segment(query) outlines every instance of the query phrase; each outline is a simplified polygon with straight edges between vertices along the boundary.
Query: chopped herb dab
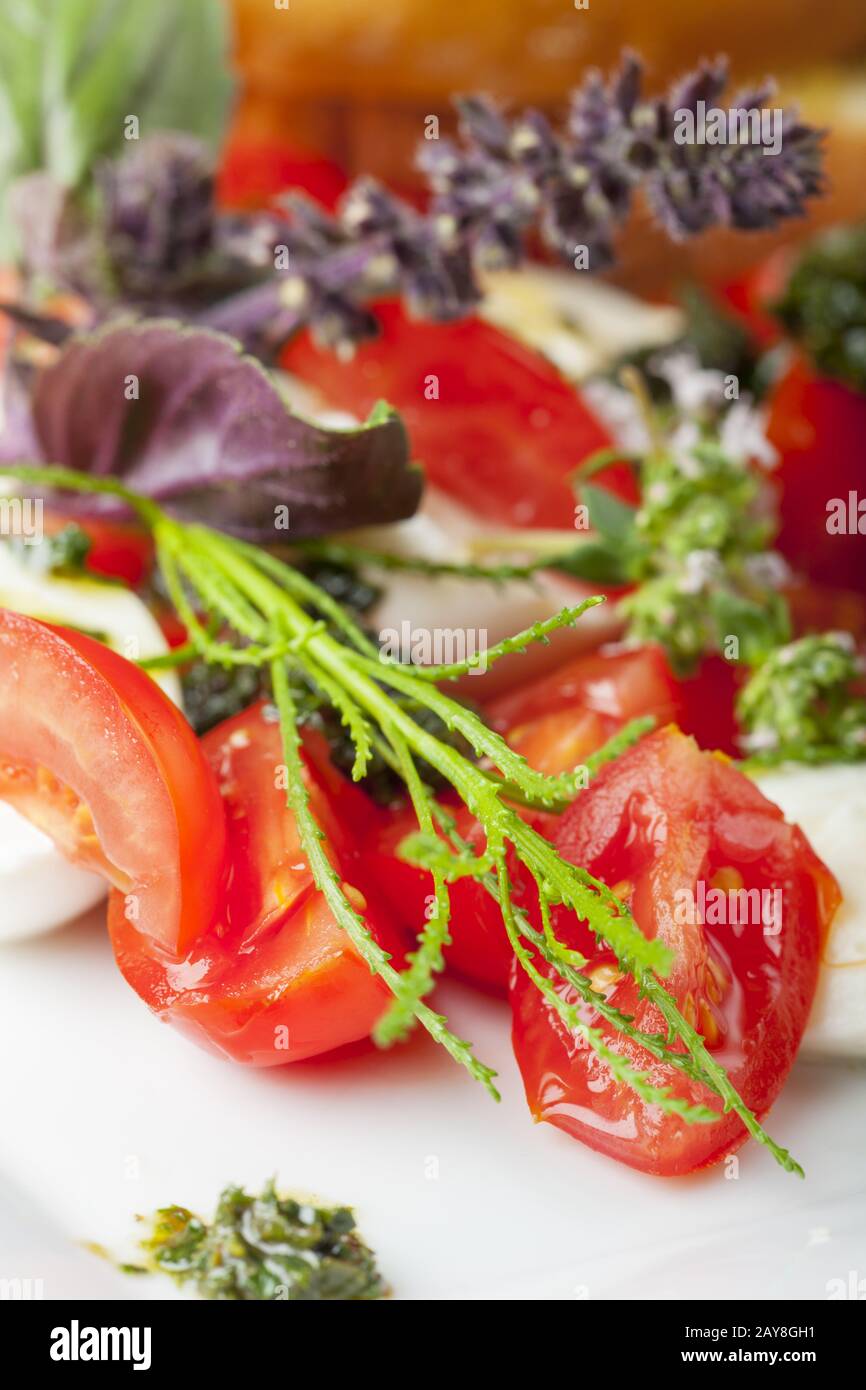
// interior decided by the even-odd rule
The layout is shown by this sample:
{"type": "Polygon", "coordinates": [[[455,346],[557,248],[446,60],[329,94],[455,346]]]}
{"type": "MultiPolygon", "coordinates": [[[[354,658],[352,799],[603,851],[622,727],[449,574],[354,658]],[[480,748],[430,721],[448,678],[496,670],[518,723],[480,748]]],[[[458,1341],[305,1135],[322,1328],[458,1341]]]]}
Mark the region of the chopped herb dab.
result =
{"type": "Polygon", "coordinates": [[[279,1195],[272,1179],[256,1197],[238,1186],[227,1186],[221,1194],[213,1220],[210,1224],[181,1205],[159,1209],[150,1220],[151,1231],[140,1243],[148,1261],[143,1270],[133,1266],[134,1272],[163,1272],[173,1277],[181,1285],[192,1285],[203,1298],[218,1300],[296,1301],[368,1301],[382,1298],[389,1292],[376,1266],[374,1253],[358,1236],[353,1212],[347,1207],[325,1208],[279,1195]]]}
{"type": "MultiPolygon", "coordinates": [[[[443,950],[450,940],[449,862],[432,868],[436,906],[404,971],[396,969],[348,898],[323,845],[323,834],[312,812],[303,777],[299,709],[291,688],[294,677],[318,691],[339,715],[354,746],[353,778],[364,778],[375,747],[399,773],[407,789],[422,835],[436,834],[452,846],[447,817],[418,766],[425,761],[449,784],[485,830],[486,850],[470,868],[496,897],[518,962],[570,1028],[577,1030],[614,1077],[648,1102],[689,1123],[713,1123],[721,1110],[732,1111],[784,1169],[803,1175],[793,1156],[771,1139],[662,983],[673,962],[663,941],[645,937],[628,908],[605,883],[566,859],[519,815],[514,802],[553,812],[564,809],[584,785],[582,770],[553,777],[537,772],[474,712],[439,689],[437,683],[466,674],[477,658],[443,667],[409,667],[384,659],[346,610],[304,574],[257,546],[199,525],[181,522],[114,479],[86,476],[68,469],[18,464],[0,470],[33,486],[106,493],[123,499],[151,532],[166,585],[196,653],[216,665],[260,667],[269,671],[287,771],[287,798],[312,875],[335,919],[371,971],[382,979],[395,998],[373,1032],[380,1047],[399,1041],[418,1023],[496,1099],[495,1074],[425,1001],[444,965],[443,950]],[[716,1107],[661,1086],[602,1037],[533,965],[533,949],[555,968],[559,982],[590,992],[591,1001],[606,1018],[604,996],[592,990],[574,954],[550,928],[549,907],[562,904],[586,921],[661,1013],[667,1031],[656,1035],[638,1030],[630,1017],[610,1016],[617,1030],[705,1091],[716,1107]],[[536,883],[547,930],[538,933],[512,900],[508,863],[509,848],[536,883]],[[399,696],[429,710],[498,771],[493,773],[423,726],[399,696]],[[227,626],[248,645],[239,647],[212,634],[227,626]]],[[[488,649],[487,665],[575,622],[586,609],[604,600],[597,596],[488,649]]],[[[647,721],[638,719],[593,758],[593,769],[647,732],[647,721]]],[[[457,873],[467,872],[466,846],[458,845],[457,873]]]]}

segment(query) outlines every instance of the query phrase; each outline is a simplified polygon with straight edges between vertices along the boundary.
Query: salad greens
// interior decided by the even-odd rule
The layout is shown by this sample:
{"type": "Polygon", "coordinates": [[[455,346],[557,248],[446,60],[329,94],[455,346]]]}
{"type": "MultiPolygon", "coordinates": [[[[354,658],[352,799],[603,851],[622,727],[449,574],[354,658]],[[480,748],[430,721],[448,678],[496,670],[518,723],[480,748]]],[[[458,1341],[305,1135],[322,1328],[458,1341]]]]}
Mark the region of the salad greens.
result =
{"type": "Polygon", "coordinates": [[[69,523],[53,534],[45,535],[37,545],[27,543],[16,537],[4,538],[4,543],[11,547],[18,559],[31,570],[62,577],[78,577],[86,573],[86,562],[92,546],[92,541],[85,531],[75,523],[69,523]]]}
{"type": "Polygon", "coordinates": [[[334,1301],[374,1300],[386,1296],[387,1288],[377,1268],[374,1254],[358,1235],[353,1212],[346,1207],[324,1208],[279,1195],[271,1179],[258,1196],[248,1195],[241,1186],[227,1186],[221,1194],[213,1220],[210,1224],[184,1207],[172,1206],[158,1210],[150,1221],[151,1231],[140,1244],[148,1259],[145,1271],[133,1266],[131,1272],[162,1272],[170,1275],[180,1284],[191,1284],[202,1297],[215,1300],[334,1301]]]}
{"type": "MultiPolygon", "coordinates": [[[[29,484],[121,497],[151,532],[168,590],[197,654],[217,665],[258,667],[268,670],[279,718],[287,775],[287,797],[313,877],[335,919],[372,972],[380,976],[395,998],[373,1034],[382,1046],[396,1041],[418,1023],[498,1099],[493,1072],[425,1001],[443,965],[443,948],[449,941],[448,863],[432,869],[437,910],[429,919],[406,971],[398,972],[350,901],[324,847],[302,776],[298,706],[292,692],[293,677],[317,691],[338,713],[354,745],[353,777],[363,778],[375,747],[401,773],[421,832],[449,838],[447,816],[419,769],[420,759],[432,766],[476,817],[486,836],[486,848],[476,867],[482,883],[492,874],[506,927],[521,967],[536,979],[528,946],[537,946],[563,985],[577,967],[576,954],[557,938],[550,924],[550,906],[562,905],[584,919],[663,1014],[666,1035],[643,1033],[629,1020],[613,1024],[676,1070],[699,1082],[745,1125],[787,1171],[802,1173],[794,1158],[767,1135],[661,981],[673,962],[662,940],[645,938],[626,905],[600,880],[565,859],[513,809],[513,799],[546,810],[562,809],[586,783],[581,771],[554,777],[538,773],[472,711],[441,691],[435,683],[467,671],[472,662],[416,669],[385,660],[344,608],[303,573],[260,548],[199,524],[183,523],[115,479],[90,476],[57,467],[16,465],[0,470],[29,484]],[[540,936],[513,901],[508,864],[512,854],[538,886],[546,928],[540,936]],[[499,772],[493,773],[429,731],[396,696],[428,709],[499,772]],[[248,645],[241,647],[215,634],[227,628],[248,645]]],[[[569,1027],[578,1027],[600,1061],[645,1099],[690,1123],[713,1122],[719,1111],[700,1102],[692,1103],[636,1068],[594,1028],[579,1022],[560,989],[535,980],[569,1027]]],[[[575,620],[596,598],[494,646],[485,655],[488,664],[575,620]]],[[[645,732],[646,721],[639,721],[596,756],[595,767],[645,732]]]]}

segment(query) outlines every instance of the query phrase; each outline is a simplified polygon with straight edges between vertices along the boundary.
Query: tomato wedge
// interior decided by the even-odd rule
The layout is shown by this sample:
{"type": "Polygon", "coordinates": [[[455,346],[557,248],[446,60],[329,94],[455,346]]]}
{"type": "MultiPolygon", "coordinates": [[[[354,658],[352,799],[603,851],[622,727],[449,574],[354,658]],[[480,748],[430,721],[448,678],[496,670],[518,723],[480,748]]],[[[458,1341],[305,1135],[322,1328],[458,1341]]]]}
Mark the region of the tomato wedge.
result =
{"type": "MultiPolygon", "coordinates": [[[[564,857],[585,867],[628,901],[637,923],[648,937],[661,937],[675,954],[674,967],[665,984],[753,1111],[762,1116],[773,1103],[794,1060],[815,992],[822,939],[840,899],[838,885],[802,835],[726,758],[700,751],[691,739],[670,728],[651,735],[605,768],[561,819],[555,843],[564,857]]],[[[675,1094],[720,1110],[718,1121],[691,1126],[640,1099],[574,1038],[522,971],[515,971],[511,990],[514,1047],[532,1114],[631,1166],[661,1176],[683,1174],[724,1158],[746,1139],[745,1125],[702,1087],[614,1031],[593,1009],[585,1013],[619,1052],[675,1094]]],[[[588,958],[587,973],[611,1005],[633,1016],[639,1029],[655,1033],[667,1031],[656,1006],[640,997],[631,976],[620,977],[613,954],[599,945],[586,924],[561,909],[553,915],[556,935],[588,958]]]]}
{"type": "Polygon", "coordinates": [[[574,389],[544,357],[480,319],[471,317],[449,324],[413,322],[397,302],[375,306],[383,331],[378,339],[360,346],[349,363],[332,352],[317,349],[308,334],[299,335],[285,350],[282,365],[321,390],[328,402],[364,418],[378,399],[385,398],[403,415],[413,447],[431,482],[483,518],[512,526],[572,527],[576,500],[566,478],[588,454],[611,443],[608,435],[574,389]]]}
{"type": "MultiPolygon", "coordinates": [[[[449,933],[453,941],[444,953],[450,970],[486,990],[503,995],[507,987],[512,956],[498,907],[486,890],[469,878],[457,881],[450,889],[451,917],[449,933]]],[[[392,813],[384,823],[378,823],[365,844],[365,862],[396,917],[408,933],[419,934],[434,904],[432,875],[399,859],[397,852],[401,842],[418,828],[412,807],[404,807],[392,813]]],[[[458,833],[472,844],[477,853],[483,851],[485,838],[480,826],[466,806],[452,806],[448,808],[454,818],[458,833]]]]}
{"type": "Polygon", "coordinates": [[[14,612],[0,609],[0,796],[52,837],[68,858],[107,877],[134,916],[142,937],[161,949],[185,951],[215,920],[221,896],[225,857],[224,815],[216,783],[187,721],[149,676],[105,646],[79,633],[53,628],[14,612]]]}
{"type": "Polygon", "coordinates": [[[630,720],[650,714],[660,726],[681,717],[681,693],[660,647],[646,646],[633,649],[612,647],[571,660],[548,675],[498,697],[485,708],[490,722],[536,769],[553,775],[573,769],[630,720]]]}
{"type": "MultiPolygon", "coordinates": [[[[553,775],[574,769],[629,720],[649,713],[662,725],[677,717],[679,706],[676,684],[660,648],[646,647],[634,650],[611,649],[572,660],[550,674],[493,700],[485,710],[490,724],[537,769],[553,775]]],[[[496,903],[477,882],[466,877],[451,888],[452,917],[446,959],[451,970],[487,990],[505,994],[513,957],[496,903]]],[[[418,828],[411,808],[402,808],[374,825],[366,841],[367,862],[397,918],[412,933],[418,933],[433,902],[431,875],[400,860],[396,853],[401,841],[418,828]]],[[[483,852],[484,834],[466,806],[449,806],[459,834],[483,852]]],[[[552,836],[558,821],[554,815],[528,811],[522,814],[540,833],[552,836]]]]}
{"type": "MultiPolygon", "coordinates": [[[[310,1057],[369,1036],[390,995],[379,977],[372,974],[333,917],[315,882],[301,845],[293,813],[287,808],[280,730],[261,703],[218,726],[203,739],[203,749],[217,780],[226,810],[231,871],[223,912],[216,926],[184,957],[157,952],[125,916],[122,896],[113,893],[109,908],[109,929],[120,969],[133,988],[158,1014],[208,1050],[241,1063],[271,1067],[310,1057]]],[[[313,736],[305,744],[305,780],[313,812],[324,832],[326,853],[343,880],[345,890],[381,945],[399,961],[402,939],[373,900],[350,821],[365,803],[368,823],[376,812],[365,796],[330,767],[321,771],[325,746],[313,736]]]]}

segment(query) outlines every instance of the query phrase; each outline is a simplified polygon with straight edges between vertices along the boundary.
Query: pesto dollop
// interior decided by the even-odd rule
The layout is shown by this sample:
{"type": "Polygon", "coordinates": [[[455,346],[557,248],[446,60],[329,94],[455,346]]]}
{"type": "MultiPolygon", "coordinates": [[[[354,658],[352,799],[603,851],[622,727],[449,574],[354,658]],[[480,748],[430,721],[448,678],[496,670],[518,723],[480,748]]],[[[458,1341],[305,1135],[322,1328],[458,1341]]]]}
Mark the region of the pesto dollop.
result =
{"type": "Polygon", "coordinates": [[[183,1284],[192,1284],[203,1298],[222,1300],[259,1300],[292,1301],[380,1299],[388,1292],[371,1251],[357,1234],[353,1212],[347,1207],[326,1208],[313,1206],[278,1194],[272,1179],[257,1197],[236,1186],[227,1186],[220,1196],[213,1222],[208,1223],[184,1207],[170,1206],[157,1211],[151,1221],[151,1232],[141,1243],[151,1270],[167,1273],[183,1284]]]}

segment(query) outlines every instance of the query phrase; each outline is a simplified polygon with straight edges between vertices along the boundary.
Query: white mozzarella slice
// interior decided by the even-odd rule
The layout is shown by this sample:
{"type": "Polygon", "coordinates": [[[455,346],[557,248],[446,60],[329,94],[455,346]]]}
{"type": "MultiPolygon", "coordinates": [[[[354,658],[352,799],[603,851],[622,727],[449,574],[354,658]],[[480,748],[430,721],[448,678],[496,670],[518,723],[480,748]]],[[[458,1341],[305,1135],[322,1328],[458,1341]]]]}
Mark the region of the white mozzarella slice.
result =
{"type": "Polygon", "coordinates": [[[47,932],[72,920],[96,904],[106,895],[106,885],[99,876],[72,865],[55,848],[52,841],[11,807],[0,801],[0,941],[13,940],[47,932]]]}
{"type": "MultiPolygon", "coordinates": [[[[11,546],[0,544],[0,606],[55,624],[75,628],[98,637],[114,650],[131,659],[140,660],[163,655],[169,650],[158,623],[142,600],[124,585],[90,578],[66,578],[44,573],[22,561],[11,546]]],[[[153,672],[153,677],[175,703],[181,706],[181,688],[177,673],[169,670],[153,672]]]]}
{"type": "Polygon", "coordinates": [[[812,767],[790,765],[754,777],[764,794],[782,809],[788,821],[799,825],[817,854],[837,878],[843,897],[824,949],[816,997],[803,1044],[804,1055],[866,1058],[866,879],[863,874],[866,857],[866,767],[863,763],[812,767]]]}
{"type": "MultiPolygon", "coordinates": [[[[498,584],[455,577],[431,578],[404,572],[381,575],[378,571],[369,576],[383,587],[383,596],[365,621],[386,642],[388,633],[430,634],[431,647],[440,644],[433,661],[459,659],[461,642],[468,650],[486,650],[502,639],[598,592],[593,586],[550,574],[541,574],[533,581],[508,581],[498,584]],[[456,655],[452,659],[446,653],[450,642],[456,655]]],[[[403,523],[351,533],[350,539],[360,546],[433,561],[462,563],[479,557],[478,544],[499,531],[435,488],[428,486],[417,514],[403,523]]],[[[534,644],[525,654],[510,656],[490,667],[483,677],[485,693],[538,674],[540,670],[616,637],[622,629],[614,603],[609,602],[587,611],[574,626],[554,634],[549,646],[534,644]]],[[[479,677],[469,677],[466,693],[471,696],[479,677]]]]}
{"type": "Polygon", "coordinates": [[[527,267],[515,272],[498,272],[487,277],[481,316],[547,356],[568,379],[579,381],[608,370],[623,356],[651,348],[667,346],[682,335],[685,318],[679,309],[649,304],[588,274],[540,267],[527,267]]]}

